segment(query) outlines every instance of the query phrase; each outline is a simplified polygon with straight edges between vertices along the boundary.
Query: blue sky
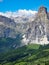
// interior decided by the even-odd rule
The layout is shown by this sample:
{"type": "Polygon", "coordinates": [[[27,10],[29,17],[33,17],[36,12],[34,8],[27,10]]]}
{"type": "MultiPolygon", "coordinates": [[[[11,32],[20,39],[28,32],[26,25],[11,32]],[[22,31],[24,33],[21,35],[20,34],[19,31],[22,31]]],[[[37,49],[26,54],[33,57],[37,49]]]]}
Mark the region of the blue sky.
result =
{"type": "Polygon", "coordinates": [[[43,5],[47,7],[49,12],[49,0],[0,0],[0,12],[11,11],[15,11],[21,9],[25,9],[30,10],[28,9],[34,10],[38,10],[39,7],[43,5]]]}

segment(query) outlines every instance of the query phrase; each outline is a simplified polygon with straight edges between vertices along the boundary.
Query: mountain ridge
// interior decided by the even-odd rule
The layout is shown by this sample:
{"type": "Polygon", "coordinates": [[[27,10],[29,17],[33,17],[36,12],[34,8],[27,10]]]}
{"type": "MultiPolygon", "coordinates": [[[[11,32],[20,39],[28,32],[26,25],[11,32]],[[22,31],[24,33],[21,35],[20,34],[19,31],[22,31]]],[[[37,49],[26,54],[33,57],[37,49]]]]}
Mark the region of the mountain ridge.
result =
{"type": "MultiPolygon", "coordinates": [[[[2,37],[9,38],[7,37],[16,38],[17,36],[18,33],[21,37],[23,39],[21,41],[23,45],[28,45],[26,44],[32,43],[43,44],[41,45],[46,44],[48,44],[49,42],[49,16],[47,10],[47,8],[43,6],[41,6],[38,11],[38,13],[37,13],[33,16],[34,15],[26,16],[23,15],[23,17],[7,18],[9,17],[1,16],[0,14],[0,37],[2,37]]],[[[23,12],[23,11],[22,10],[22,12],[23,12]]]]}

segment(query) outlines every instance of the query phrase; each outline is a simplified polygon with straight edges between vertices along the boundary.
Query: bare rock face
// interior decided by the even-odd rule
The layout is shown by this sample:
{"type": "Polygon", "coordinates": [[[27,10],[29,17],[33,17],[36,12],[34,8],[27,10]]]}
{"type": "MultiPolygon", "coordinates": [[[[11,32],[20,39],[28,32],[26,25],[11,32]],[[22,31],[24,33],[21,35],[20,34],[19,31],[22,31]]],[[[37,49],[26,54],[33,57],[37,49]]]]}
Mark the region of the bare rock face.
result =
{"type": "Polygon", "coordinates": [[[38,11],[38,13],[44,13],[42,12],[47,13],[47,8],[43,6],[41,6],[38,11]]]}
{"type": "Polygon", "coordinates": [[[16,38],[16,36],[19,32],[21,34],[19,34],[21,38],[22,36],[22,41],[21,39],[22,43],[22,45],[25,45],[29,43],[30,44],[31,43],[44,44],[48,44],[49,42],[48,43],[49,39],[49,15],[47,11],[47,10],[48,9],[43,6],[39,8],[38,12],[34,18],[34,19],[33,21],[33,17],[30,16],[30,18],[26,17],[22,16],[24,17],[20,17],[12,18],[12,19],[2,16],[0,16],[0,37],[7,37],[16,38]],[[16,19],[17,22],[15,22],[16,19]]]}
{"type": "Polygon", "coordinates": [[[14,29],[15,29],[15,24],[14,20],[11,20],[11,19],[4,16],[1,16],[0,14],[0,37],[13,37],[14,38],[15,37],[15,33],[16,33],[14,29]]]}
{"type": "Polygon", "coordinates": [[[48,43],[47,30],[48,25],[47,27],[48,19],[47,8],[46,8],[42,6],[42,7],[39,8],[38,14],[35,21],[37,23],[36,26],[36,39],[38,39],[38,42],[42,44],[47,44],[48,43]]]}
{"type": "Polygon", "coordinates": [[[25,35],[26,39],[25,42],[27,40],[28,43],[35,43],[39,44],[37,43],[42,44],[48,44],[49,42],[48,43],[49,39],[49,21],[48,17],[47,8],[46,8],[42,6],[42,7],[39,8],[37,15],[34,21],[30,22],[30,25],[28,29],[27,30],[25,35]]]}

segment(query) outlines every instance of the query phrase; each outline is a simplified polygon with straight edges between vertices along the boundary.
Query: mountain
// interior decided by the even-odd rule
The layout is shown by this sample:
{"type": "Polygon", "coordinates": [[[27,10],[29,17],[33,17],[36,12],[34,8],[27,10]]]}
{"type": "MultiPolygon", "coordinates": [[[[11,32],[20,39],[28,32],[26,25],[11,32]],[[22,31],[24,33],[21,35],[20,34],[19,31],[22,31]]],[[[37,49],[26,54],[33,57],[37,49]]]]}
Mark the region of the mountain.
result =
{"type": "Polygon", "coordinates": [[[37,43],[42,44],[48,44],[49,42],[49,16],[47,10],[47,8],[42,6],[43,7],[40,7],[37,14],[36,15],[36,16],[32,22],[31,20],[29,24],[28,22],[28,28],[26,34],[23,35],[26,37],[26,38],[29,44],[30,43],[35,43],[39,44],[37,43]]]}
{"type": "Polygon", "coordinates": [[[0,15],[0,65],[49,65],[49,13],[47,12],[47,8],[43,6],[41,6],[36,14],[32,15],[30,14],[28,15],[24,14],[20,16],[15,15],[17,16],[15,17],[10,17],[12,16],[9,17],[5,17],[7,16],[0,15]]]}
{"type": "Polygon", "coordinates": [[[4,16],[1,16],[0,14],[0,37],[15,37],[15,32],[14,27],[15,29],[16,25],[13,19],[12,21],[11,19],[4,16]]]}
{"type": "Polygon", "coordinates": [[[15,17],[14,20],[17,23],[17,27],[16,28],[18,29],[19,32],[21,32],[23,38],[22,43],[24,43],[24,44],[28,44],[28,43],[40,43],[40,44],[48,44],[49,43],[49,15],[47,11],[47,8],[43,6],[40,7],[37,14],[37,13],[33,16],[33,15],[31,15],[27,17],[26,15],[20,17],[15,17]],[[19,26],[18,26],[19,25],[19,26]],[[18,27],[18,28],[17,28],[18,27]],[[21,30],[20,30],[21,29],[21,30]]]}
{"type": "MultiPolygon", "coordinates": [[[[21,16],[19,15],[18,14],[15,17],[12,17],[12,16],[11,17],[6,17],[6,16],[0,15],[0,37],[2,39],[3,42],[0,43],[0,45],[2,49],[2,45],[4,43],[6,44],[7,43],[8,46],[11,47],[11,46],[16,48],[20,46],[20,47],[28,44],[33,44],[36,43],[36,44],[42,44],[43,45],[43,44],[48,44],[49,43],[49,13],[47,12],[47,8],[43,6],[41,6],[39,9],[38,12],[33,15],[33,14],[29,13],[29,15],[27,13],[26,14],[24,13],[24,14],[22,14],[21,16]],[[9,41],[9,46],[7,42],[9,41]],[[12,39],[13,43],[11,42],[12,39]],[[8,39],[8,40],[7,39],[8,39]],[[7,40],[7,41],[6,40],[7,40]],[[10,42],[11,42],[11,43],[10,42]],[[2,43],[2,44],[1,44],[2,43]]],[[[22,11],[23,12],[23,11],[22,11]]],[[[1,41],[1,40],[0,40],[1,41]]],[[[6,46],[6,45],[5,46],[6,46]]]]}

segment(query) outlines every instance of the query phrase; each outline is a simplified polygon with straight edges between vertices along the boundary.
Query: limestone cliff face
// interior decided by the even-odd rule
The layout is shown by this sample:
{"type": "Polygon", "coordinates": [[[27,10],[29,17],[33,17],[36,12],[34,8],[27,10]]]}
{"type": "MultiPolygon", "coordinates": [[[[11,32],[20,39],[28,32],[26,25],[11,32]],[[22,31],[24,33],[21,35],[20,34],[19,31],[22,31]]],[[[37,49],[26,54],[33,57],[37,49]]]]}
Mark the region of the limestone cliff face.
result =
{"type": "Polygon", "coordinates": [[[42,6],[43,7],[40,7],[36,17],[35,20],[30,23],[31,24],[28,29],[26,33],[26,41],[27,39],[29,43],[35,43],[44,44],[48,44],[49,42],[48,43],[49,39],[49,21],[48,17],[47,8],[46,8],[42,6]]]}
{"type": "Polygon", "coordinates": [[[19,34],[22,38],[21,42],[22,40],[22,45],[25,45],[29,43],[34,43],[45,44],[49,43],[48,40],[49,42],[49,13],[47,12],[47,8],[46,8],[42,6],[42,7],[39,8],[38,13],[33,17],[34,16],[25,17],[27,16],[13,18],[11,19],[4,16],[0,16],[0,37],[7,37],[16,38],[17,34],[19,34]],[[15,21],[16,21],[16,22],[15,23],[15,21]]]}
{"type": "Polygon", "coordinates": [[[16,25],[13,19],[12,21],[11,19],[4,16],[1,16],[0,14],[0,37],[15,37],[15,30],[14,30],[16,25]]]}
{"type": "Polygon", "coordinates": [[[36,18],[35,21],[37,23],[36,26],[36,40],[38,37],[38,42],[42,44],[45,43],[45,44],[48,43],[48,39],[47,34],[48,36],[47,31],[48,28],[47,23],[49,22],[48,19],[47,8],[46,8],[42,6],[43,7],[40,7],[36,18]]]}

